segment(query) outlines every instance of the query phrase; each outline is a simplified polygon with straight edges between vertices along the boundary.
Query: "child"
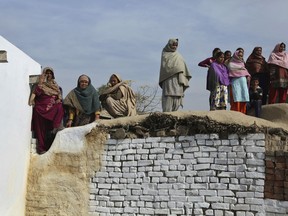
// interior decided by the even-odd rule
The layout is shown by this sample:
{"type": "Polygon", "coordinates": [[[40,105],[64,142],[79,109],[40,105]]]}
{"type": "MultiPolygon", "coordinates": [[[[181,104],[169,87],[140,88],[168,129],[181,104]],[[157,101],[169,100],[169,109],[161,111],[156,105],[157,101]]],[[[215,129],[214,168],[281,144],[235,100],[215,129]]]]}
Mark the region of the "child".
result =
{"type": "Polygon", "coordinates": [[[259,85],[259,79],[257,77],[253,77],[250,84],[249,93],[250,101],[248,105],[249,109],[254,108],[256,117],[260,117],[261,113],[262,105],[262,100],[263,92],[260,86],[259,85]]]}

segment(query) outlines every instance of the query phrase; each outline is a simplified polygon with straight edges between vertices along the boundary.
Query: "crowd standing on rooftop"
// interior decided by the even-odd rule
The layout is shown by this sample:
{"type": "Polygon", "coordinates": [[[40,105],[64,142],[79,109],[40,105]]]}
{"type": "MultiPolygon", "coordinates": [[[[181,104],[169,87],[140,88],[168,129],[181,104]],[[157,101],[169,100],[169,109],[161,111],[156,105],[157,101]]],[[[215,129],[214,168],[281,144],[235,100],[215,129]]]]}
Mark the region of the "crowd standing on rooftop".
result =
{"type": "MultiPolygon", "coordinates": [[[[288,54],[285,52],[286,46],[284,42],[276,44],[267,61],[262,55],[262,47],[256,46],[245,62],[244,57],[244,49],[240,47],[236,49],[233,53],[229,50],[223,51],[218,47],[212,50],[212,56],[205,59],[198,64],[198,66],[207,68],[206,88],[210,93],[208,101],[209,103],[210,111],[219,110],[226,110],[230,103],[230,110],[239,112],[246,114],[252,110],[256,117],[261,117],[261,109],[262,105],[277,103],[286,103],[288,84],[288,54]]],[[[49,150],[50,146],[46,139],[48,133],[55,134],[66,127],[82,126],[90,123],[96,120],[108,117],[101,114],[106,112],[109,119],[137,115],[136,106],[136,97],[134,92],[130,86],[128,81],[123,81],[119,75],[115,73],[111,75],[106,87],[99,95],[96,89],[92,85],[90,77],[84,74],[79,76],[76,87],[63,99],[62,95],[62,91],[55,80],[54,70],[50,67],[46,67],[39,77],[39,81],[32,87],[29,105],[33,106],[32,129],[34,136],[38,140],[37,149],[38,154],[42,154],[49,150]]],[[[183,57],[178,51],[179,39],[175,38],[171,38],[163,48],[160,62],[159,85],[162,90],[162,108],[163,112],[171,112],[176,111],[183,106],[183,100],[185,91],[189,86],[189,82],[192,77],[190,72],[183,57]]]]}

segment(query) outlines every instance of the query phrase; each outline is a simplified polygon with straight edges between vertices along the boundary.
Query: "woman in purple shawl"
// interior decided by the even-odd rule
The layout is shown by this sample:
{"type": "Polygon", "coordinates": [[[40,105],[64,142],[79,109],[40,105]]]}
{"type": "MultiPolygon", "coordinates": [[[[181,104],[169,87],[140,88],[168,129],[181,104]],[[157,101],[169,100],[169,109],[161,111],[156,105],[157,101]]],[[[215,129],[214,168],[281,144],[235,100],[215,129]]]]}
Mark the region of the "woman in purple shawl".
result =
{"type": "Polygon", "coordinates": [[[207,88],[210,92],[210,110],[226,110],[226,109],[228,102],[228,90],[227,86],[229,85],[228,69],[224,63],[224,53],[222,52],[218,52],[215,56],[216,61],[212,62],[208,71],[207,82],[207,88]]]}
{"type": "Polygon", "coordinates": [[[39,82],[33,90],[31,96],[29,100],[29,105],[33,105],[32,128],[38,141],[37,148],[37,153],[41,154],[45,153],[50,147],[48,143],[45,143],[45,139],[47,132],[53,130],[54,133],[64,128],[62,122],[64,111],[62,105],[62,97],[60,88],[56,82],[54,74],[53,69],[49,67],[44,68],[41,76],[39,82]]]}

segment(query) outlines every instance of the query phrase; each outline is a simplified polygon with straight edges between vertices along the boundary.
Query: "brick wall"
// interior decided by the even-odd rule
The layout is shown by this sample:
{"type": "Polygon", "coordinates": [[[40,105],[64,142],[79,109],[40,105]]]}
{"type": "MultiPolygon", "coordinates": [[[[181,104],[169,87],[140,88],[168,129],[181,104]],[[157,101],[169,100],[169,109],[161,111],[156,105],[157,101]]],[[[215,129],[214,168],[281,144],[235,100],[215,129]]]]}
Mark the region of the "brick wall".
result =
{"type": "Polygon", "coordinates": [[[276,200],[264,199],[265,165],[265,134],[249,134],[245,136],[239,136],[235,134],[229,135],[227,139],[220,139],[217,134],[198,134],[194,136],[166,137],[152,137],[144,139],[126,139],[122,140],[108,139],[106,149],[103,153],[103,167],[91,180],[90,189],[90,213],[98,213],[102,215],[223,215],[237,215],[242,216],[265,215],[277,213],[277,215],[288,215],[288,203],[276,200]]]}

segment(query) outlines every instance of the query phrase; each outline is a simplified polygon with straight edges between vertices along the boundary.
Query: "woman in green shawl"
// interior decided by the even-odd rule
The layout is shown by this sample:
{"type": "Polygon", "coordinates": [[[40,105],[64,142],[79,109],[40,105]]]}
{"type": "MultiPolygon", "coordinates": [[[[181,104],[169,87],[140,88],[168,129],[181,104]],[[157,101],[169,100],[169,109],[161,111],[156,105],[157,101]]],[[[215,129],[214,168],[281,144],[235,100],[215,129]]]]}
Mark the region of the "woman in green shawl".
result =
{"type": "Polygon", "coordinates": [[[100,118],[100,110],[101,108],[99,100],[99,96],[96,90],[91,83],[90,78],[86,75],[82,75],[78,78],[77,87],[72,90],[66,97],[63,104],[68,108],[69,115],[68,120],[66,124],[66,127],[76,126],[80,126],[88,124],[100,118]]]}

